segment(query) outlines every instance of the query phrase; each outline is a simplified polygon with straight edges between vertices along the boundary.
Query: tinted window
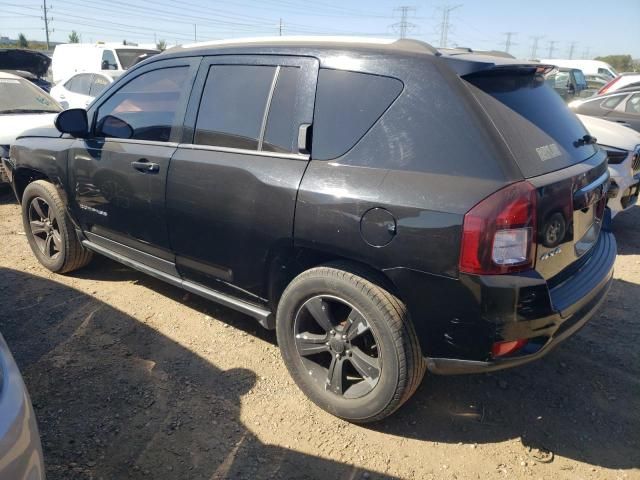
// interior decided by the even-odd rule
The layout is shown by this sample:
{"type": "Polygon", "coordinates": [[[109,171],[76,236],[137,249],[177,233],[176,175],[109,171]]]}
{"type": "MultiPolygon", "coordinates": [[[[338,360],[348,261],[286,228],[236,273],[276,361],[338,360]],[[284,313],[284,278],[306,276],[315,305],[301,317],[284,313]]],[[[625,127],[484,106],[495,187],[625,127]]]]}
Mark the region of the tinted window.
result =
{"type": "Polygon", "coordinates": [[[297,89],[300,79],[300,69],[292,67],[281,67],[278,76],[271,102],[262,146],[263,150],[276,152],[289,153],[297,151],[297,132],[300,125],[296,123],[296,104],[299,98],[297,89]]]}
{"type": "Polygon", "coordinates": [[[107,137],[141,139],[145,140],[168,141],[175,118],[178,103],[181,93],[187,86],[186,82],[188,74],[188,67],[175,67],[147,72],[133,79],[118,90],[104,103],[100,107],[97,114],[96,135],[107,137]]]}
{"type": "Polygon", "coordinates": [[[505,72],[492,72],[466,76],[465,79],[476,88],[471,87],[472,91],[490,116],[513,152],[517,164],[525,177],[531,177],[559,169],[585,160],[595,153],[594,145],[573,145],[576,141],[588,133],[582,124],[561,99],[544,81],[543,76],[533,74],[523,68],[523,71],[505,72]]]}
{"type": "Polygon", "coordinates": [[[398,79],[354,72],[321,69],[319,74],[314,121],[312,154],[315,159],[331,159],[341,156],[354,146],[376,122],[402,91],[403,85],[398,79]]]}
{"type": "Polygon", "coordinates": [[[90,95],[93,97],[95,97],[103,91],[110,83],[108,79],[101,75],[95,75],[91,86],[90,95]]]}
{"type": "Polygon", "coordinates": [[[615,109],[616,106],[620,104],[620,102],[626,97],[623,95],[616,95],[618,96],[613,96],[607,99],[602,102],[601,107],[607,109],[615,109]]]}
{"type": "Polygon", "coordinates": [[[640,114],[640,94],[633,94],[629,99],[626,104],[625,111],[628,113],[636,114],[640,114]]]}
{"type": "Polygon", "coordinates": [[[90,92],[91,85],[93,78],[93,74],[79,74],[76,78],[73,84],[73,92],[84,95],[89,95],[89,90],[90,92]]]}
{"type": "Polygon", "coordinates": [[[268,97],[273,81],[276,68],[269,66],[215,65],[209,69],[198,113],[196,124],[195,143],[207,145],[257,150],[268,97]]]}
{"type": "Polygon", "coordinates": [[[101,66],[102,70],[117,70],[118,66],[113,51],[109,50],[103,51],[102,60],[101,66]]]}

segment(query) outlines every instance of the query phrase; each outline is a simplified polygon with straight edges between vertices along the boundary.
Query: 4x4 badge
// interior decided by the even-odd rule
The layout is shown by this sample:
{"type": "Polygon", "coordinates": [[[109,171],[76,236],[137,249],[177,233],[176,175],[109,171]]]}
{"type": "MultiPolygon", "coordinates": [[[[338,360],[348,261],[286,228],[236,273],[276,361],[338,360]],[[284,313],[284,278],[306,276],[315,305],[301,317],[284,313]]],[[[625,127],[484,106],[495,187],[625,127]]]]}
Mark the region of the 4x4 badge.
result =
{"type": "Polygon", "coordinates": [[[562,250],[561,249],[560,247],[556,247],[556,248],[544,254],[540,257],[540,260],[543,261],[548,259],[556,255],[560,254],[562,250]]]}

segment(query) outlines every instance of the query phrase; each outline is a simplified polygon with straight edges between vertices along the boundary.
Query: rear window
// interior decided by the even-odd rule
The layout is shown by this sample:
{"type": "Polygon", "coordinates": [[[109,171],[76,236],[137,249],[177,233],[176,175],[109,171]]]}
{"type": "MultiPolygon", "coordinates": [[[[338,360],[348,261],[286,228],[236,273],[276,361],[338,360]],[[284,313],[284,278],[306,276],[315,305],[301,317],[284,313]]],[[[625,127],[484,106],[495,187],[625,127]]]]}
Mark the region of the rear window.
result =
{"type": "Polygon", "coordinates": [[[336,158],[344,154],[354,146],[376,122],[399,95],[403,87],[402,82],[394,78],[347,71],[321,69],[319,73],[314,120],[312,154],[314,159],[326,160],[336,158]]]}
{"type": "Polygon", "coordinates": [[[489,115],[511,150],[522,173],[527,178],[551,172],[586,160],[596,152],[595,146],[576,143],[588,132],[563,101],[545,81],[542,75],[533,74],[526,70],[513,72],[494,72],[472,75],[465,77],[474,95],[489,115]]]}

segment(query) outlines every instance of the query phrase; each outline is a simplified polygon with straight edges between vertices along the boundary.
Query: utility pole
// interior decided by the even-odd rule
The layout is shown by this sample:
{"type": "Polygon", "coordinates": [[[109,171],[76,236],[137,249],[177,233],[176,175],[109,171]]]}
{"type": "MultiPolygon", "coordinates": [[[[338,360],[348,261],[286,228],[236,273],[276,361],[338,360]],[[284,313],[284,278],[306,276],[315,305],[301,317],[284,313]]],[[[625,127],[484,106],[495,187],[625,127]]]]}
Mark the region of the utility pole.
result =
{"type": "Polygon", "coordinates": [[[196,24],[192,25],[194,26],[194,42],[197,42],[197,26],[196,24]]]}
{"type": "Polygon", "coordinates": [[[281,17],[279,20],[279,36],[282,36],[283,26],[283,22],[281,17]]]}
{"type": "Polygon", "coordinates": [[[449,21],[450,13],[454,10],[463,6],[461,3],[457,5],[451,6],[447,5],[443,7],[443,16],[441,25],[440,30],[440,47],[445,48],[447,47],[448,39],[448,32],[451,25],[449,21]]]}
{"type": "Polygon", "coordinates": [[[417,8],[410,6],[401,6],[393,10],[396,11],[400,11],[401,15],[400,21],[393,24],[392,27],[396,29],[399,33],[400,39],[405,39],[409,30],[414,28],[416,25],[408,21],[409,12],[415,11],[417,8]]]}
{"type": "Polygon", "coordinates": [[[532,60],[537,58],[537,56],[538,44],[539,40],[543,38],[543,36],[535,36],[531,37],[533,41],[531,52],[531,58],[532,60]]]}
{"type": "Polygon", "coordinates": [[[553,58],[553,53],[555,49],[555,44],[558,42],[556,41],[549,41],[548,54],[548,58],[553,58]]]}
{"type": "Polygon", "coordinates": [[[572,41],[570,44],[568,57],[571,59],[573,58],[574,51],[577,44],[577,42],[576,41],[572,41]]]}
{"type": "Polygon", "coordinates": [[[45,28],[46,38],[46,42],[47,50],[51,49],[50,48],[49,29],[49,22],[47,6],[46,0],[43,0],[43,17],[45,28]]]}
{"type": "Polygon", "coordinates": [[[506,36],[505,45],[505,53],[509,53],[511,46],[517,45],[513,42],[512,41],[512,37],[518,33],[516,32],[505,32],[504,35],[506,36]]]}

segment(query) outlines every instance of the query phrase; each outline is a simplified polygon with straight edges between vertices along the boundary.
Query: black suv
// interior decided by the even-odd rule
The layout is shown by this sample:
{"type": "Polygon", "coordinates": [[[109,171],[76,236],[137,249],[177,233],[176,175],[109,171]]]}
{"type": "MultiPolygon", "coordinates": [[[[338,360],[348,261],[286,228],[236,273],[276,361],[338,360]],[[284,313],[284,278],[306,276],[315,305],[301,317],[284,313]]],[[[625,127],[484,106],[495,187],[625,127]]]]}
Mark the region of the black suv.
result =
{"type": "Polygon", "coordinates": [[[611,281],[617,245],[606,227],[606,196],[609,180],[605,154],[543,78],[552,67],[468,52],[440,52],[419,41],[331,41],[293,39],[241,43],[217,42],[172,50],[142,62],[105,90],[87,110],[68,110],[58,115],[55,128],[28,131],[12,147],[7,167],[22,210],[27,237],[37,259],[53,272],[70,272],[88,263],[94,251],[256,318],[264,327],[276,329],[283,360],[297,384],[321,408],[356,423],[377,420],[390,414],[414,394],[426,370],[446,374],[493,371],[537,359],[586,323],[605,296],[611,281]]]}

